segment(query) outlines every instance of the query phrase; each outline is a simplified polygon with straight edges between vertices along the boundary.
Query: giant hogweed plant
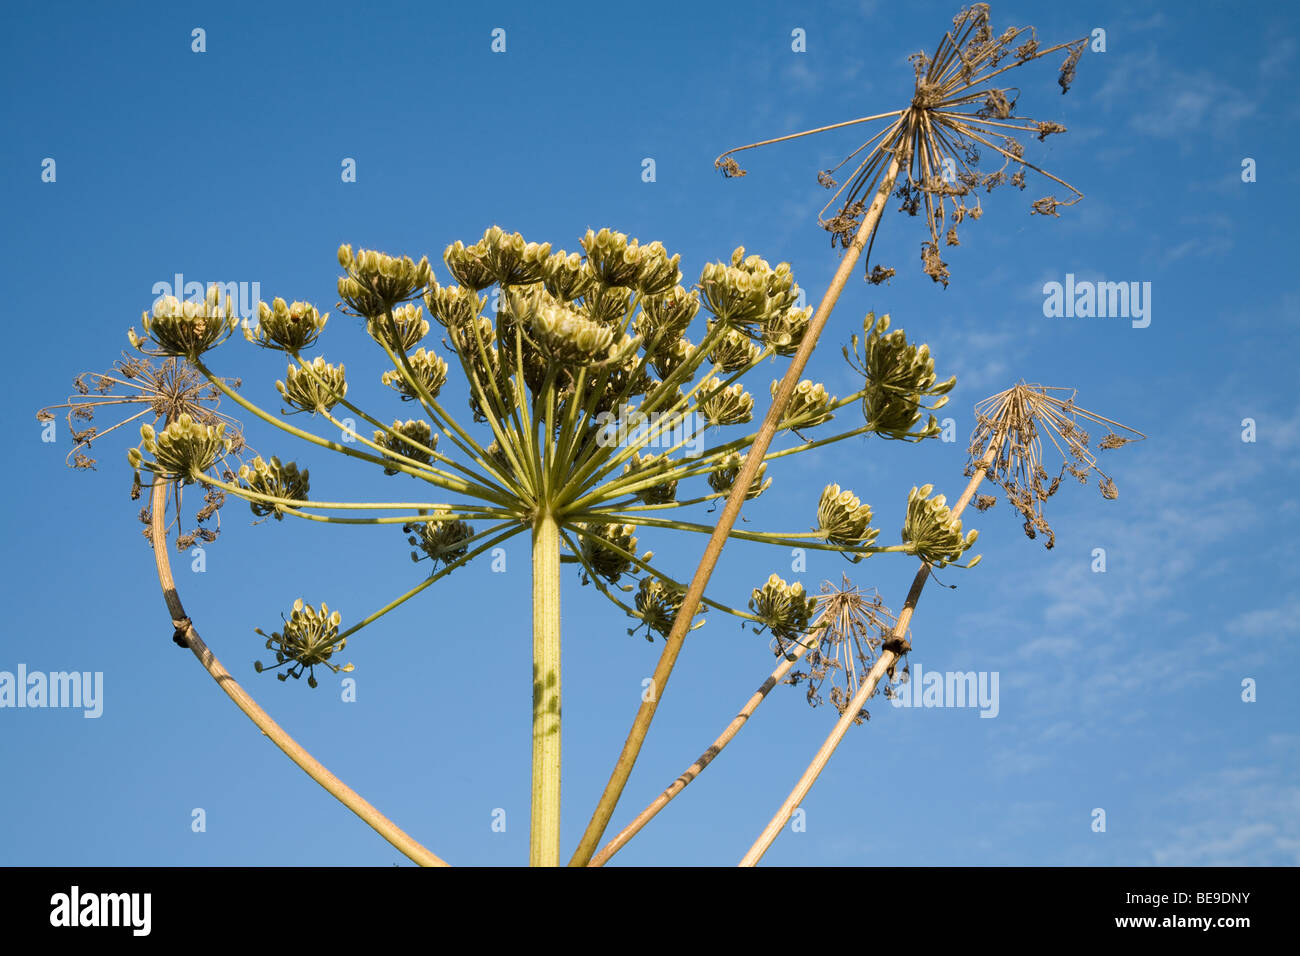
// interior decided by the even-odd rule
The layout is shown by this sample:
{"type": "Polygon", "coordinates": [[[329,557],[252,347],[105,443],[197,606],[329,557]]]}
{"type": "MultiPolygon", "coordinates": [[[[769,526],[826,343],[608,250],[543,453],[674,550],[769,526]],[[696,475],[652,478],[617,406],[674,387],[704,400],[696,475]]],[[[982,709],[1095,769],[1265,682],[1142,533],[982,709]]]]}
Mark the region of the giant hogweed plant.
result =
{"type": "MultiPolygon", "coordinates": [[[[167,496],[189,485],[246,501],[255,517],[376,525],[396,538],[399,530],[425,573],[366,615],[347,621],[317,595],[294,596],[281,625],[260,633],[270,654],[255,669],[317,685],[317,671],[352,671],[341,652],[365,629],[475,558],[519,534],[531,545],[534,686],[530,862],[559,864],[561,645],[560,574],[564,563],[633,622],[628,634],[666,635],[677,621],[686,586],[639,541],[648,534],[711,534],[706,508],[730,494],[754,445],[753,414],[778,385],[769,369],[799,348],[810,318],[790,268],[738,249],[685,286],[676,254],[607,229],[588,232],[574,254],[492,227],[474,244],[452,243],[443,258],[452,283],[441,285],[427,260],[340,247],[339,307],[363,325],[392,366],[371,388],[394,391],[412,412],[393,421],[362,409],[343,364],[304,354],[319,345],[329,317],[307,302],[259,303],[257,321],[241,326],[246,342],[287,356],[285,376],[274,384],[281,408],[264,407],[209,366],[240,324],[215,285],[202,303],[161,298],[129,337],[147,374],[101,376],[96,392],[69,401],[70,417],[106,404],[140,402],[140,443],[128,451],[136,488],[152,488],[151,530],[160,526],[167,496]],[[209,405],[221,397],[295,442],[377,468],[380,484],[374,501],[335,501],[315,496],[309,471],[289,456],[250,457],[240,430],[209,405]],[[188,383],[162,399],[136,385],[161,377],[188,383]],[[469,406],[458,411],[447,400],[451,380],[460,378],[469,406]]],[[[742,492],[751,500],[769,491],[769,464],[868,433],[902,441],[920,441],[940,432],[932,411],[943,406],[956,378],[939,381],[927,346],[914,344],[885,317],[869,316],[853,344],[863,387],[839,399],[815,382],[802,380],[780,423],[790,443],[768,453],[742,492]]],[[[949,520],[942,501],[916,489],[898,543],[878,543],[872,507],[838,483],[828,483],[808,512],[809,526],[787,530],[736,530],[733,537],[770,546],[838,551],[855,561],[883,552],[915,555],[940,566],[961,561],[977,537],[949,520]]],[[[774,573],[743,599],[706,595],[705,612],[739,619],[786,649],[808,634],[818,599],[774,573]]],[[[384,834],[416,860],[433,862],[395,827],[384,834]]],[[[194,625],[175,607],[178,643],[192,643],[194,625]]],[[[97,435],[83,429],[74,435],[80,456],[97,435]]],[[[155,532],[155,551],[162,562],[166,546],[155,532]]]]}
{"type": "MultiPolygon", "coordinates": [[[[528,532],[533,554],[534,674],[531,863],[559,862],[560,565],[567,562],[648,634],[666,637],[654,682],[571,863],[601,865],[710,763],[777,683],[803,683],[814,705],[826,684],[840,719],[795,789],[742,862],[756,863],[851,726],[867,718],[865,704],[907,651],[910,616],[931,569],[961,560],[976,538],[959,519],[985,476],[1003,487],[1030,535],[1050,531],[1040,510],[1067,470],[1084,482],[1096,470],[1104,497],[1115,497],[1115,483],[1098,469],[1076,415],[1124,429],[1039,386],[1019,385],[978,405],[967,489],[952,507],[927,484],[909,495],[900,545],[876,546],[871,507],[836,483],[825,486],[812,532],[736,531],[740,505],[768,490],[768,462],[860,434],[916,441],[938,433],[931,410],[941,407],[955,381],[937,382],[929,352],[870,314],[850,360],[864,377],[861,391],[838,400],[801,374],[857,259],[873,238],[890,194],[914,217],[923,206],[931,239],[921,246],[925,273],[948,285],[937,243],[958,244],[955,224],[981,214],[975,188],[1024,187],[1026,168],[1068,186],[1073,200],[1039,199],[1032,211],[1052,215],[1082,194],[1029,162],[1009,130],[1056,134],[1064,127],[1013,117],[1018,91],[986,82],[1022,64],[1065,49],[1060,86],[1068,90],[1083,41],[1040,49],[1032,28],[993,35],[985,5],[959,14],[932,56],[916,54],[916,95],[905,109],[821,129],[889,118],[890,125],[852,155],[865,152],[837,214],[821,221],[847,253],[816,311],[800,308],[790,269],[743,253],[707,267],[690,290],[680,284],[679,258],[606,229],[583,238],[583,254],[558,252],[493,227],[475,245],[450,245],[443,258],[456,285],[439,286],[427,261],[341,247],[340,307],[359,319],[393,364],[381,380],[420,412],[388,424],[351,404],[344,366],[302,356],[319,338],[327,318],[306,302],[263,304],[244,337],[291,360],[276,390],[287,405],[347,434],[339,407],[374,427],[370,439],[352,431],[342,444],[260,408],[209,369],[203,356],[237,328],[230,303],[159,301],[132,344],[161,363],[131,358],[68,402],[70,425],[104,404],[143,404],[132,420],[153,413],[131,455],[138,497],[144,471],[152,477],[151,507],[143,511],[179,644],[188,645],[226,692],[295,762],[414,861],[443,863],[333,776],[262,711],[214,658],[183,611],[165,555],[167,493],[197,482],[206,494],[198,535],[229,493],[247,500],[256,516],[344,523],[401,524],[416,559],[431,562],[427,578],[344,630],[341,613],[297,599],[281,630],[263,633],[279,679],[352,668],[331,660],[357,632],[501,541],[528,532]],[[686,636],[706,611],[735,616],[769,633],[780,663],[713,745],[605,848],[596,853],[686,636]],[[923,564],[897,618],[846,581],[815,598],[775,574],[753,591],[746,608],[703,593],[728,537],[775,545],[836,549],[856,561],[883,550],[917,555],[923,564]],[[243,461],[243,432],[214,407],[224,395],[267,424],[318,447],[425,481],[447,497],[433,502],[325,502],[310,499],[309,473],[276,457],[243,461]],[[638,547],[637,531],[708,533],[704,556],[688,586],[671,577],[638,547]],[[452,374],[467,385],[472,422],[461,422],[438,400],[452,374]],[[1053,480],[1041,466],[1040,434],[1063,438],[1070,460],[1053,480]],[[864,424],[828,435],[822,427],[848,406],[861,404],[864,424]],[[785,375],[765,390],[752,382],[765,361],[789,357],[785,375]],[[674,516],[677,510],[727,499],[713,524],[674,516]],[[977,142],[1004,159],[999,170],[980,172],[977,142]],[[759,430],[745,430],[764,391],[773,396],[759,430]],[[438,354],[421,305],[439,326],[445,358],[438,354]],[[798,441],[777,452],[768,449],[783,431],[798,441]]],[[[73,427],[78,467],[96,432],[73,427]]],[[[726,153],[717,163],[730,176],[745,174],[726,153]]],[[[878,265],[867,277],[878,284],[894,274],[878,265]]],[[[1129,441],[1110,431],[1102,449],[1129,441]]],[[[818,181],[836,187],[829,170],[818,181]]]]}

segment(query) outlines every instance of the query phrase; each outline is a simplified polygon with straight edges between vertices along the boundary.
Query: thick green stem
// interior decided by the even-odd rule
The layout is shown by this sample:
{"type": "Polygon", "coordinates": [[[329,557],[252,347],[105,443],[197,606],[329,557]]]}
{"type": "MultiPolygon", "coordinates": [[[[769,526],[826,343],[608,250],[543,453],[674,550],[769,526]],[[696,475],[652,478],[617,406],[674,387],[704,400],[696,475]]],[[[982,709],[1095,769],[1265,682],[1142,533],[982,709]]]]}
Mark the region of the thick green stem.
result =
{"type": "Polygon", "coordinates": [[[552,514],[543,513],[534,520],[532,541],[533,611],[533,716],[530,866],[558,866],[561,810],[561,705],[560,530],[552,514]]]}

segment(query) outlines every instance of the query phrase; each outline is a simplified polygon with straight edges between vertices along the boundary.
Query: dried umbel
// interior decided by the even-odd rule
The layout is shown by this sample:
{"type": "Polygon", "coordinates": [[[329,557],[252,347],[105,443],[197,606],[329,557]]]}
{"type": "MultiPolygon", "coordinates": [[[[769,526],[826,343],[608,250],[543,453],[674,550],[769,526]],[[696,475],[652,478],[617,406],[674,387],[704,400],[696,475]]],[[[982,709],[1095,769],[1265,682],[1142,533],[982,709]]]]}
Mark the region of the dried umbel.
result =
{"type": "Polygon", "coordinates": [[[322,357],[318,357],[301,367],[292,364],[287,367],[285,380],[276,382],[276,388],[287,403],[297,410],[314,413],[327,412],[347,395],[347,385],[344,366],[327,364],[322,357]]]}
{"type": "MultiPolygon", "coordinates": [[[[440,562],[446,566],[453,565],[466,555],[469,549],[467,542],[474,537],[473,526],[446,511],[438,510],[429,519],[403,525],[403,532],[409,534],[408,543],[419,548],[425,557],[436,564],[440,562]]],[[[418,552],[411,552],[412,561],[422,560],[418,552]]]]}
{"type": "Polygon", "coordinates": [[[818,507],[818,528],[829,543],[850,549],[872,544],[880,531],[871,527],[872,511],[870,505],[862,503],[852,491],[842,490],[838,484],[829,484],[823,491],[818,507]]]}
{"type": "MultiPolygon", "coordinates": [[[[275,498],[306,501],[310,490],[309,473],[307,469],[299,470],[295,461],[283,464],[274,455],[268,463],[259,456],[239,469],[238,475],[245,488],[256,494],[275,498]]],[[[250,498],[249,503],[253,514],[259,517],[273,516],[277,520],[283,520],[285,505],[250,498]]]]}
{"type": "Polygon", "coordinates": [[[204,302],[182,301],[171,295],[164,296],[155,301],[152,313],[142,313],[144,337],[137,336],[133,327],[128,330],[128,338],[134,347],[148,355],[184,357],[196,361],[200,355],[224,341],[239,322],[231,298],[227,293],[223,304],[220,297],[221,287],[215,283],[210,285],[204,302]]]}
{"type": "Polygon", "coordinates": [[[579,546],[586,567],[591,569],[599,577],[613,584],[617,584],[622,575],[632,572],[635,566],[630,555],[635,555],[637,547],[636,526],[632,524],[603,524],[581,523],[576,528],[579,546]]]}
{"type": "MultiPolygon", "coordinates": [[[[814,383],[810,380],[803,380],[796,387],[786,408],[782,422],[791,429],[807,429],[824,423],[834,418],[831,409],[835,402],[835,398],[829,394],[821,383],[814,383]]],[[[780,387],[780,381],[773,381],[769,388],[774,399],[780,387]]]]}
{"type": "Polygon", "coordinates": [[[375,251],[362,249],[354,255],[351,246],[344,244],[338,249],[338,261],[347,273],[338,280],[338,294],[356,315],[373,320],[399,305],[418,296],[428,284],[432,275],[428,258],[424,257],[417,263],[407,256],[395,257],[375,251]]]}
{"type": "MultiPolygon", "coordinates": [[[[335,673],[350,672],[355,668],[351,663],[341,666],[330,663],[330,657],[345,648],[347,641],[339,636],[341,616],[337,611],[330,613],[327,604],[321,603],[319,610],[299,599],[294,602],[290,617],[284,620],[284,630],[267,635],[259,628],[254,631],[267,638],[266,649],[275,651],[276,663],[272,669],[288,664],[288,669],[275,675],[282,681],[290,677],[299,679],[305,669],[308,673],[308,685],[313,688],[318,687],[313,668],[321,664],[335,673]]],[[[253,665],[259,673],[266,669],[260,660],[253,665]]]]}
{"type": "MultiPolygon", "coordinates": [[[[805,685],[807,702],[814,708],[824,703],[823,689],[829,682],[831,703],[841,715],[846,713],[862,679],[869,673],[882,647],[891,635],[895,619],[876,592],[866,595],[845,576],[839,588],[824,582],[817,603],[817,613],[813,624],[801,642],[813,644],[801,660],[806,670],[791,671],[785,682],[793,686],[805,685]]],[[[777,653],[789,653],[792,646],[790,641],[775,641],[777,653]]],[[[854,722],[860,724],[871,716],[864,708],[854,713],[854,722]]],[[[885,697],[893,697],[892,688],[886,685],[885,697]]]]}
{"type": "Polygon", "coordinates": [[[394,352],[407,353],[426,336],[430,329],[430,324],[423,316],[423,310],[418,306],[409,304],[393,309],[391,323],[386,314],[382,314],[369,318],[366,325],[367,333],[377,342],[386,346],[394,352]]]}
{"type": "Polygon", "coordinates": [[[806,594],[801,583],[787,584],[778,574],[772,574],[762,587],[753,590],[749,604],[751,610],[778,639],[792,639],[807,630],[810,617],[815,609],[816,600],[806,594]]]}
{"type": "MultiPolygon", "coordinates": [[[[980,402],[975,407],[977,425],[970,444],[967,474],[973,475],[977,463],[990,451],[994,452],[986,477],[1003,489],[1010,504],[1023,516],[1025,534],[1032,539],[1042,532],[1047,549],[1054,547],[1055,536],[1042,511],[1046,500],[1056,494],[1067,472],[1084,485],[1095,472],[1102,497],[1114,500],[1119,493],[1114,480],[1101,469],[1090,450],[1091,436],[1079,423],[1079,419],[1106,427],[1107,433],[1098,443],[1098,449],[1114,449],[1146,436],[1132,428],[1076,406],[1076,390],[1022,383],[980,402]],[[1061,459],[1060,469],[1052,476],[1043,463],[1045,449],[1041,440],[1045,434],[1061,459]]],[[[976,506],[985,511],[996,503],[996,497],[980,495],[976,506]]]]}
{"type": "MultiPolygon", "coordinates": [[[[646,640],[652,642],[654,633],[665,635],[671,630],[684,597],[684,589],[655,577],[646,576],[641,579],[635,601],[636,614],[647,629],[646,640]]],[[[629,634],[634,634],[639,628],[629,629],[629,634]]]]}
{"type": "MultiPolygon", "coordinates": [[[[437,436],[433,435],[429,422],[417,419],[404,421],[395,420],[388,430],[375,431],[373,441],[387,451],[386,457],[392,458],[405,465],[408,461],[426,465],[432,461],[431,451],[437,446],[437,436]]],[[[396,475],[403,469],[396,467],[385,467],[384,475],[396,475]]]]}
{"type": "MultiPolygon", "coordinates": [[[[921,257],[923,272],[946,287],[950,273],[939,253],[940,245],[958,246],[957,224],[983,214],[977,193],[1009,184],[1023,191],[1030,170],[1071,191],[1066,201],[1047,196],[1032,203],[1031,214],[1050,214],[1083,198],[1079,190],[1028,160],[1018,134],[1030,133],[1039,140],[1066,131],[1063,125],[1015,116],[1019,89],[992,85],[993,81],[1027,63],[1065,50],[1059,81],[1063,93],[1068,90],[1087,38],[1040,48],[1034,28],[1009,28],[999,35],[992,31],[988,5],[980,3],[960,12],[931,55],[919,51],[911,57],[915,73],[914,94],[906,107],[738,147],[720,155],[714,164],[729,178],[746,174],[733,157],[735,152],[849,126],[883,121],[888,124],[836,166],[817,173],[818,184],[835,191],[819,215],[819,223],[832,235],[832,244],[847,248],[865,220],[868,204],[886,184],[909,216],[923,216],[929,239],[922,243],[921,257]],[[852,161],[856,163],[841,185],[835,175],[852,161]],[[997,166],[984,167],[985,153],[997,166]]],[[[886,281],[895,271],[867,263],[868,277],[874,283],[886,281]]],[[[870,225],[873,238],[878,219],[870,225]]]]}
{"type": "Polygon", "coordinates": [[[195,421],[187,414],[183,414],[158,434],[150,424],[142,425],[140,432],[142,441],[140,447],[128,449],[128,460],[135,469],[143,468],[163,478],[178,479],[187,484],[198,479],[220,458],[231,451],[232,442],[225,434],[225,424],[207,425],[195,421]],[[152,456],[152,460],[146,459],[145,454],[152,456]]]}
{"type": "Polygon", "coordinates": [[[309,303],[296,301],[289,305],[283,298],[275,298],[271,306],[259,301],[257,327],[251,327],[248,318],[243,321],[244,338],[251,343],[267,348],[295,353],[314,344],[324,328],[329,314],[322,315],[309,303]]]}
{"type": "MultiPolygon", "coordinates": [[[[918,488],[914,487],[909,495],[907,511],[901,538],[911,551],[933,566],[941,568],[958,561],[977,539],[978,531],[972,530],[963,537],[961,519],[952,516],[944,495],[930,496],[934,486],[927,484],[918,488]]],[[[980,561],[978,556],[964,567],[973,567],[980,561]]]]}
{"type": "Polygon", "coordinates": [[[863,411],[868,424],[884,438],[916,441],[939,434],[937,419],[931,414],[926,425],[918,431],[911,430],[921,419],[921,412],[938,410],[948,402],[947,395],[956,384],[955,376],[937,385],[933,359],[926,344],[918,346],[909,344],[901,328],[889,333],[890,318],[887,314],[877,321],[873,311],[864,320],[865,339],[862,356],[858,356],[859,338],[855,334],[852,339],[853,355],[846,346],[843,353],[853,367],[866,377],[866,386],[863,397],[863,411]],[[930,405],[923,405],[922,399],[933,396],[939,400],[930,405]]]}
{"type": "MultiPolygon", "coordinates": [[[[744,463],[744,457],[733,451],[722,458],[719,464],[708,476],[708,485],[719,495],[729,495],[744,463]]],[[[746,500],[751,500],[758,497],[772,485],[772,478],[764,478],[767,466],[765,461],[759,468],[756,475],[746,492],[746,500]]]]}

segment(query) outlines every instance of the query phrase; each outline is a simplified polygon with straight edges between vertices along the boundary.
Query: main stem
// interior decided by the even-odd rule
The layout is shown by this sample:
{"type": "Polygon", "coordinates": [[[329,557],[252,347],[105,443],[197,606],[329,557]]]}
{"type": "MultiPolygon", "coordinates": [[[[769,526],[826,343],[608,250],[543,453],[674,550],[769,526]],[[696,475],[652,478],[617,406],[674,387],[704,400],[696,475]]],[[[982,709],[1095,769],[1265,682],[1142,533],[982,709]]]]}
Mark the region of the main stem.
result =
{"type": "Polygon", "coordinates": [[[561,697],[560,534],[558,525],[552,514],[544,513],[535,518],[532,537],[533,625],[533,717],[530,866],[558,866],[561,811],[561,697]]]}
{"type": "Polygon", "coordinates": [[[641,704],[618,761],[570,865],[586,866],[594,854],[625,787],[678,656],[726,540],[732,531],[752,482],[756,476],[802,374],[833,309],[862,252],[876,228],[901,166],[900,156],[895,154],[857,233],[847,250],[813,317],[741,469],[687,591],[652,678],[656,692],[641,704]]]}
{"type": "MultiPolygon", "coordinates": [[[[754,866],[775,840],[796,808],[800,805],[868,699],[872,696],[884,675],[892,670],[900,655],[892,650],[882,649],[881,654],[863,681],[831,732],[785,801],[756,841],[742,859],[740,866],[754,866]]],[[[1005,432],[999,427],[984,456],[980,460],[961,497],[951,510],[952,517],[959,517],[974,495],[1003,444],[1005,432]]],[[[890,643],[903,639],[930,572],[930,564],[924,563],[915,577],[891,635],[890,643]]]]}

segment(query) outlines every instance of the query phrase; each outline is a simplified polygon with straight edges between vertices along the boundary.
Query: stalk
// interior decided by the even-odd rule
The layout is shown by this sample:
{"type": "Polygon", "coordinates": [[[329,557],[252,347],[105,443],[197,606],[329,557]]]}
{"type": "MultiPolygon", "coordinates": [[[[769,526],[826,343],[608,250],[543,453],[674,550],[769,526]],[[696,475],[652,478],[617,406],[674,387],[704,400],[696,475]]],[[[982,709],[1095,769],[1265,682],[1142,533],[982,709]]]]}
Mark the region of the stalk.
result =
{"type": "Polygon", "coordinates": [[[771,691],[783,680],[794,665],[814,644],[796,641],[795,646],[754,693],[723,732],[700,757],[613,839],[593,857],[589,865],[595,867],[603,866],[710,764],[736,735],[771,691]]]}
{"type": "Polygon", "coordinates": [[[629,777],[685,639],[726,540],[734,526],[750,486],[781,423],[786,408],[833,309],[862,252],[873,235],[902,165],[902,156],[896,151],[857,233],[847,249],[826,293],[822,298],[743,465],[686,594],[652,678],[657,692],[641,705],[609,781],[570,864],[583,866],[589,863],[610,820],[629,777]]]}
{"type": "Polygon", "coordinates": [[[231,699],[276,746],[328,792],[356,814],[399,851],[421,866],[445,866],[449,865],[407,834],[320,763],[282,728],[249,696],[204,643],[186,614],[175,585],[168,556],[164,517],[168,482],[155,478],[151,501],[150,537],[153,547],[159,581],[167,607],[177,632],[207,672],[231,699]]]}
{"type": "Polygon", "coordinates": [[[532,791],[531,802],[530,861],[531,866],[558,866],[561,810],[561,761],[560,680],[561,668],[560,595],[560,530],[554,516],[548,512],[539,515],[534,522],[532,543],[533,655],[532,791]]]}
{"type": "MultiPolygon", "coordinates": [[[[930,564],[924,563],[916,575],[890,637],[877,660],[862,682],[850,703],[788,797],[741,861],[740,866],[754,866],[772,844],[794,811],[802,802],[854,721],[855,717],[875,691],[879,682],[894,666],[901,656],[899,649],[910,649],[904,638],[921,593],[930,573],[930,564]]],[[[961,497],[951,510],[953,517],[960,516],[983,480],[1005,439],[1005,431],[1000,427],[980,460],[961,497]]]]}

